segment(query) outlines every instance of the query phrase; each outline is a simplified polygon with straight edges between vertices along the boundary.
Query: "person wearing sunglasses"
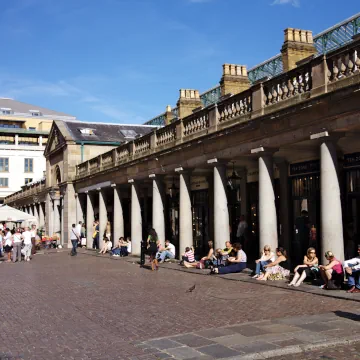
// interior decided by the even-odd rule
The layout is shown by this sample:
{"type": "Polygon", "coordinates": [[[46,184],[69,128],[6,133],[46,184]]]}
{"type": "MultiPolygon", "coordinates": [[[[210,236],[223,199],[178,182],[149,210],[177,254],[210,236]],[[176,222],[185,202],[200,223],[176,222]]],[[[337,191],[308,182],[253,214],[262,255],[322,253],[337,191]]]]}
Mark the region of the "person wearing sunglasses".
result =
{"type": "Polygon", "coordinates": [[[318,265],[319,262],[317,256],[316,258],[316,253],[315,248],[311,247],[307,250],[307,254],[304,256],[303,265],[298,265],[294,270],[294,274],[295,274],[292,280],[288,285],[289,286],[293,286],[297,287],[300,286],[305,279],[312,276],[314,277],[319,270],[318,265]]]}
{"type": "Polygon", "coordinates": [[[319,265],[320,274],[324,282],[324,285],[321,285],[320,288],[325,289],[332,289],[334,284],[339,290],[343,282],[344,276],[343,268],[341,262],[335,258],[334,254],[330,251],[325,252],[325,257],[328,261],[328,265],[319,265]],[[330,280],[332,285],[330,288],[329,284],[330,280]]]}

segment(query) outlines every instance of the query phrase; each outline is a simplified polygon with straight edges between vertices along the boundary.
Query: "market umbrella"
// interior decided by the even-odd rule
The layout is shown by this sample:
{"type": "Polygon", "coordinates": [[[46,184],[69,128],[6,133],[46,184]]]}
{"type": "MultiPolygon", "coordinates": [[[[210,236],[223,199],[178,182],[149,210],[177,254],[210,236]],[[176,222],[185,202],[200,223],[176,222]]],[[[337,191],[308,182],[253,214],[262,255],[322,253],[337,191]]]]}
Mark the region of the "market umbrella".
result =
{"type": "Polygon", "coordinates": [[[2,205],[4,206],[0,206],[0,222],[6,222],[6,223],[10,222],[17,223],[25,222],[29,222],[37,223],[37,221],[36,217],[11,207],[7,205],[2,205]]]}

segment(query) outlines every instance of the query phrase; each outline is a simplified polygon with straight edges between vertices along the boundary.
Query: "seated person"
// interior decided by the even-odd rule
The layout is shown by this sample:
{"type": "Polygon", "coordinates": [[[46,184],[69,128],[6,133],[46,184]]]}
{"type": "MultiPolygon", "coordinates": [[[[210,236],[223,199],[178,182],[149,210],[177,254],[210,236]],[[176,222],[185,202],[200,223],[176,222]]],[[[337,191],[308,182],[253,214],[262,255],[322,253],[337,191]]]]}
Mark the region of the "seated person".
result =
{"type": "Polygon", "coordinates": [[[169,259],[174,259],[175,257],[176,252],[175,247],[173,244],[171,244],[169,240],[165,240],[165,247],[164,249],[160,248],[160,251],[157,252],[156,257],[158,259],[159,263],[163,263],[167,257],[169,259]]]}
{"type": "Polygon", "coordinates": [[[297,287],[301,285],[304,280],[308,277],[315,277],[317,272],[319,271],[318,264],[318,258],[316,257],[316,253],[315,248],[311,247],[307,250],[307,254],[304,256],[303,265],[298,265],[294,270],[295,275],[294,276],[292,280],[288,285],[289,286],[293,286],[297,287]]]}
{"type": "Polygon", "coordinates": [[[263,270],[263,272],[265,271],[264,266],[267,265],[272,262],[275,261],[275,255],[271,250],[270,246],[266,245],[265,244],[264,249],[262,255],[260,259],[256,260],[256,265],[255,276],[254,274],[253,278],[258,278],[263,270]]]}
{"type": "Polygon", "coordinates": [[[103,243],[102,248],[99,253],[100,254],[105,254],[106,252],[111,250],[111,248],[112,244],[108,237],[104,236],[103,239],[103,243]]]}
{"type": "Polygon", "coordinates": [[[358,252],[359,256],[344,262],[344,267],[350,288],[347,292],[350,293],[360,293],[360,243],[358,246],[358,252]]]}
{"type": "Polygon", "coordinates": [[[328,261],[328,265],[321,265],[319,266],[320,274],[325,284],[321,286],[319,287],[326,290],[328,287],[330,279],[338,289],[339,288],[340,288],[344,278],[343,268],[341,262],[335,258],[334,254],[330,251],[325,252],[325,257],[328,261]]]}
{"type": "Polygon", "coordinates": [[[124,242],[124,237],[120,237],[118,242],[117,246],[116,246],[112,249],[111,254],[114,256],[120,256],[121,252],[121,247],[123,246],[124,242]]]}
{"type": "Polygon", "coordinates": [[[195,262],[195,259],[193,247],[187,247],[186,246],[185,251],[182,255],[182,260],[180,264],[182,264],[183,266],[184,261],[191,263],[195,262]]]}
{"type": "Polygon", "coordinates": [[[123,257],[128,256],[129,252],[128,254],[128,243],[123,237],[121,238],[120,238],[119,242],[120,252],[120,256],[123,257]]]}
{"type": "Polygon", "coordinates": [[[237,253],[236,257],[229,257],[227,261],[228,261],[228,265],[224,267],[216,268],[215,268],[211,270],[211,274],[221,274],[236,273],[240,272],[246,268],[247,258],[246,254],[245,253],[242,249],[242,247],[240,243],[234,243],[233,248],[236,252],[237,253]]]}
{"type": "Polygon", "coordinates": [[[256,279],[259,280],[266,281],[267,279],[274,280],[280,280],[284,279],[290,275],[290,272],[288,268],[289,267],[288,263],[286,250],[282,247],[278,247],[276,250],[277,259],[274,261],[264,266],[265,271],[265,275],[261,275],[256,279]]]}
{"type": "Polygon", "coordinates": [[[128,236],[126,240],[127,244],[127,248],[128,254],[131,254],[132,251],[131,244],[132,246],[131,242],[131,238],[129,237],[128,236]]]}
{"type": "Polygon", "coordinates": [[[208,241],[209,251],[206,257],[205,255],[199,262],[196,262],[196,261],[192,263],[184,261],[184,266],[188,268],[197,268],[202,269],[206,268],[216,259],[214,255],[213,242],[214,241],[208,241]]]}

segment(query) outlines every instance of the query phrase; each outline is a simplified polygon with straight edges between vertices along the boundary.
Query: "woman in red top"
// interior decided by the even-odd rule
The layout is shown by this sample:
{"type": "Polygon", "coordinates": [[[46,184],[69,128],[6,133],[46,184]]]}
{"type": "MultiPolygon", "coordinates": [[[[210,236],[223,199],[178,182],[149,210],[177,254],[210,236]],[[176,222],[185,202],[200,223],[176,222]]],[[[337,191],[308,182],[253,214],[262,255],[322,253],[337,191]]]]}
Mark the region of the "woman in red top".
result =
{"type": "Polygon", "coordinates": [[[325,258],[330,262],[326,265],[321,265],[319,266],[320,272],[320,274],[325,284],[320,287],[323,288],[327,288],[329,280],[333,280],[336,285],[340,287],[344,279],[344,274],[342,265],[340,261],[336,259],[334,255],[331,251],[327,251],[325,254],[325,258]]]}

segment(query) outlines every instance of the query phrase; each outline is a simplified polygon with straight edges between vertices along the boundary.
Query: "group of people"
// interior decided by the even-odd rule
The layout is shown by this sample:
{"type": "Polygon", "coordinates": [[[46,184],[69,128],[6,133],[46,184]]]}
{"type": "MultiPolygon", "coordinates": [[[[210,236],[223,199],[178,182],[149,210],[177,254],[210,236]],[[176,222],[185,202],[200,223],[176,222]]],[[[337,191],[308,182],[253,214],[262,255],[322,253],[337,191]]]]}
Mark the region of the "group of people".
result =
{"type": "Polygon", "coordinates": [[[11,230],[7,227],[5,223],[2,223],[0,229],[0,257],[3,257],[4,251],[7,255],[7,258],[6,262],[21,262],[23,257],[25,261],[30,261],[32,257],[36,252],[35,245],[35,241],[37,233],[36,225],[32,225],[30,229],[30,227],[19,228],[21,227],[15,228],[15,227],[11,230]]]}

